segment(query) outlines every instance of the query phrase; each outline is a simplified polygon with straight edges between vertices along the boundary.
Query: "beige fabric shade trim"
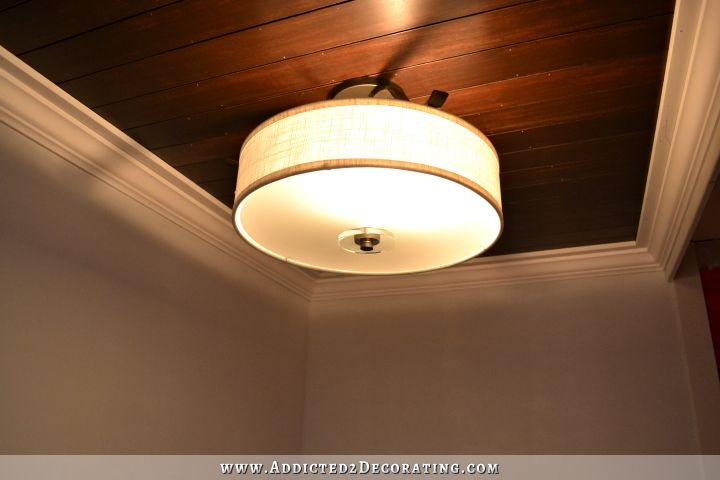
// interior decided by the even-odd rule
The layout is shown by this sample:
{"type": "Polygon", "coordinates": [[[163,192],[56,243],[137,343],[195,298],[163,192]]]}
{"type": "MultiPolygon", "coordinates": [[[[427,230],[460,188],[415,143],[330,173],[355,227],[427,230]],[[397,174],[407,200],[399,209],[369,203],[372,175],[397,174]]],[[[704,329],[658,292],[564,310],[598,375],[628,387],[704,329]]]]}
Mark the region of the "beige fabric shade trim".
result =
{"type": "Polygon", "coordinates": [[[247,138],[240,153],[239,170],[235,195],[235,208],[248,194],[264,185],[285,177],[314,170],[355,167],[380,167],[406,169],[435,175],[454,181],[478,193],[492,205],[502,220],[498,158],[493,146],[481,132],[463,120],[433,108],[405,101],[368,98],[362,99],[332,100],[310,104],[283,112],[262,123],[247,138]]]}

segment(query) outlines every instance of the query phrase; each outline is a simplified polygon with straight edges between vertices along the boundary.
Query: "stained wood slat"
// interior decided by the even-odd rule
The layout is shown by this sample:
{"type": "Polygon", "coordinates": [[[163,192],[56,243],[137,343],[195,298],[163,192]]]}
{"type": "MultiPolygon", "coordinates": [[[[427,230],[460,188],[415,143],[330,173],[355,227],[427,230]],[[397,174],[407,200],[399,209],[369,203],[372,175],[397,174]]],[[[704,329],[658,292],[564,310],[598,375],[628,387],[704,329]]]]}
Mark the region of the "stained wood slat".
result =
{"type": "MultiPolygon", "coordinates": [[[[531,201],[514,202],[505,207],[507,223],[502,242],[513,251],[527,251],[519,247],[523,245],[532,248],[556,248],[609,241],[622,241],[634,239],[642,206],[643,190],[645,175],[620,174],[608,177],[597,177],[571,182],[564,186],[559,194],[537,197],[531,201]],[[622,230],[627,237],[610,239],[605,236],[609,231],[613,235],[618,233],[616,229],[622,230]]],[[[508,196],[512,197],[514,192],[510,192],[508,196]]],[[[544,190],[549,186],[542,186],[544,190]]]]}
{"type": "Polygon", "coordinates": [[[241,134],[232,134],[206,138],[194,143],[188,143],[155,149],[151,151],[172,166],[177,167],[190,164],[218,160],[228,160],[238,161],[239,152],[244,138],[241,134]]]}
{"type": "Polygon", "coordinates": [[[604,205],[601,210],[590,205],[583,205],[583,211],[577,211],[555,207],[551,215],[546,215],[544,211],[534,211],[522,216],[517,215],[517,220],[507,225],[502,238],[502,243],[536,243],[544,237],[555,237],[560,234],[564,235],[571,232],[589,232],[596,229],[609,228],[625,225],[632,225],[637,223],[641,207],[618,203],[614,205],[604,205]],[[515,229],[513,225],[520,225],[521,229],[515,229]],[[532,240],[525,240],[525,238],[532,238],[532,240]]]}
{"type": "Polygon", "coordinates": [[[602,176],[615,175],[621,172],[630,176],[642,176],[646,170],[651,148],[651,135],[641,133],[584,142],[522,152],[501,158],[501,185],[503,194],[507,194],[510,190],[538,185],[547,185],[602,176]]]}
{"type": "MultiPolygon", "coordinates": [[[[654,128],[656,111],[655,105],[637,110],[624,110],[607,115],[566,123],[556,124],[535,128],[492,135],[488,138],[500,155],[527,150],[571,143],[635,132],[650,131],[654,128]]],[[[182,146],[176,146],[176,150],[180,151],[182,146]]]]}
{"type": "MultiPolygon", "coordinates": [[[[583,173],[589,172],[594,166],[599,166],[603,161],[620,162],[617,166],[628,165],[639,165],[643,167],[647,164],[652,143],[652,131],[642,131],[612,136],[598,137],[587,140],[526,150],[500,155],[500,166],[501,174],[510,176],[517,173],[528,172],[538,173],[538,169],[551,167],[556,168],[562,165],[589,164],[587,168],[582,168],[583,173]]],[[[503,188],[513,188],[509,185],[503,185],[503,188]]]]}
{"type": "Polygon", "coordinates": [[[551,186],[544,185],[528,187],[536,192],[519,201],[515,198],[519,190],[510,190],[504,197],[505,229],[499,241],[490,254],[500,254],[548,248],[559,248],[611,241],[634,240],[642,204],[644,177],[619,174],[611,177],[597,177],[551,186]]]}
{"type": "MultiPolygon", "coordinates": [[[[569,225],[576,230],[582,230],[593,225],[593,219],[604,218],[611,225],[612,217],[626,218],[638,215],[641,209],[642,195],[609,195],[608,187],[614,184],[605,180],[605,188],[600,192],[592,192],[588,200],[578,200],[570,196],[535,201],[509,205],[505,208],[506,224],[505,232],[508,236],[522,234],[540,233],[550,228],[565,228],[569,225]]],[[[576,188],[581,188],[584,182],[577,182],[576,188]]]]}
{"type": "MultiPolygon", "coordinates": [[[[146,126],[125,130],[128,134],[151,149],[197,141],[218,132],[230,134],[247,134],[257,125],[271,116],[284,110],[311,102],[326,99],[329,87],[318,88],[263,100],[237,107],[219,110],[197,115],[174,119],[146,126]]],[[[477,115],[471,115],[465,118],[487,134],[504,131],[517,130],[549,123],[562,123],[573,119],[576,114],[583,118],[589,118],[635,105],[647,105],[657,101],[656,87],[643,86],[640,96],[629,101],[610,95],[597,95],[588,99],[589,104],[586,109],[580,103],[583,99],[570,100],[567,105],[560,100],[555,101],[561,105],[554,111],[545,111],[542,106],[553,102],[544,102],[528,107],[523,106],[493,111],[477,115]],[[652,95],[648,95],[648,88],[652,91],[652,95]]],[[[649,82],[643,75],[639,78],[631,77],[624,80],[624,85],[649,82]]],[[[656,86],[660,79],[650,79],[656,86]]]]}
{"type": "MultiPolygon", "coordinates": [[[[611,90],[618,85],[630,85],[650,79],[661,79],[666,55],[652,55],[576,66],[554,71],[535,74],[452,91],[442,110],[458,116],[464,116],[487,111],[561,99],[565,97],[593,91],[611,90]]],[[[418,103],[426,103],[428,96],[412,99],[418,103]]]]}
{"type": "Polygon", "coordinates": [[[187,165],[176,168],[178,171],[190,179],[197,183],[207,182],[219,180],[232,179],[236,177],[238,168],[236,163],[229,160],[213,160],[213,161],[197,163],[187,165]]]}
{"type": "MultiPolygon", "coordinates": [[[[596,185],[595,190],[589,190],[587,200],[579,200],[574,197],[572,192],[562,196],[548,197],[530,202],[511,203],[503,207],[506,218],[506,226],[513,231],[526,232],[535,229],[549,222],[553,222],[557,224],[570,222],[575,223],[573,218],[611,217],[619,212],[638,212],[641,206],[642,196],[635,193],[637,189],[632,189],[633,193],[620,195],[608,195],[608,186],[618,187],[632,185],[638,185],[636,181],[628,183],[618,176],[609,179],[605,179],[601,188],[598,178],[591,179],[596,185]]],[[[592,188],[593,183],[586,181],[577,181],[575,188],[592,188]]]]}
{"type": "Polygon", "coordinates": [[[604,202],[613,197],[628,199],[641,198],[646,175],[628,175],[626,171],[619,171],[614,174],[569,180],[550,184],[542,184],[529,185],[523,188],[510,189],[502,193],[503,209],[509,209],[516,205],[519,209],[521,204],[536,204],[558,200],[581,204],[590,203],[594,204],[604,202]]]}
{"type": "Polygon", "coordinates": [[[580,95],[573,97],[503,109],[468,116],[463,118],[487,134],[501,133],[521,130],[591,118],[606,114],[622,112],[627,109],[635,110],[656,105],[660,94],[660,85],[657,81],[608,91],[595,92],[587,95],[580,95]]]}
{"type": "Polygon", "coordinates": [[[559,202],[538,202],[522,204],[522,208],[508,207],[505,212],[506,216],[506,223],[504,232],[507,237],[519,235],[549,233],[560,229],[571,230],[586,230],[598,226],[623,225],[623,219],[631,219],[625,224],[632,224],[641,210],[641,198],[636,198],[629,199],[624,197],[616,198],[607,194],[605,202],[598,203],[565,201],[559,202]]]}
{"type": "Polygon", "coordinates": [[[427,93],[428,85],[435,89],[450,91],[546,71],[557,70],[573,66],[610,60],[617,60],[633,56],[664,52],[668,44],[671,15],[666,14],[544,38],[448,58],[435,62],[430,69],[425,65],[417,65],[393,72],[393,81],[407,86],[408,95],[419,99],[427,93]],[[413,87],[420,84],[420,88],[413,87]]]}
{"type": "MultiPolygon", "coordinates": [[[[422,54],[407,55],[396,67],[411,65],[413,60],[425,63],[392,71],[393,80],[400,84],[410,97],[419,97],[437,89],[449,91],[520,76],[582,64],[665,51],[671,18],[668,14],[640,20],[537,40],[508,47],[501,47],[463,55],[467,49],[477,48],[473,42],[449,43],[440,40],[454,34],[455,30],[466,27],[471,34],[476,28],[466,20],[449,22],[424,28],[422,54]]],[[[204,81],[99,107],[95,110],[120,128],[125,129],[169,119],[242,104],[323,85],[323,79],[340,79],[380,73],[388,61],[388,53],[408,48],[417,34],[413,30],[345,46],[204,81]]]]}
{"type": "Polygon", "coordinates": [[[554,249],[575,247],[593,244],[599,244],[621,242],[635,240],[637,232],[637,219],[627,218],[624,224],[605,227],[594,227],[590,229],[575,231],[566,229],[545,234],[538,234],[525,238],[521,236],[501,238],[496,245],[482,255],[491,256],[554,249]]]}
{"type": "MultiPolygon", "coordinates": [[[[587,162],[564,163],[557,166],[551,165],[539,168],[535,171],[521,171],[501,176],[501,184],[503,184],[503,194],[511,204],[526,201],[536,201],[537,197],[530,196],[536,194],[537,190],[527,190],[534,187],[543,187],[552,188],[561,184],[566,185],[594,178],[602,179],[604,183],[611,182],[611,177],[624,176],[635,179],[642,177],[647,170],[644,165],[629,162],[625,164],[626,158],[607,158],[589,168],[587,162]]],[[[567,188],[572,189],[577,187],[569,186],[567,188]]]]}
{"type": "Polygon", "coordinates": [[[34,51],[20,58],[56,81],[63,81],[141,59],[170,50],[201,42],[227,34],[338,3],[345,0],[301,0],[290,2],[286,0],[256,0],[250,1],[214,0],[210,7],[207,0],[190,0],[155,10],[34,51]]]}
{"type": "Polygon", "coordinates": [[[53,0],[34,0],[0,13],[0,45],[18,55],[29,51],[125,18],[176,2],[178,0],[104,0],[100,2],[89,0],[74,0],[69,2],[53,0]]]}
{"type": "Polygon", "coordinates": [[[107,70],[60,84],[64,89],[90,106],[96,106],[152,92],[278,61],[342,45],[483,11],[518,1],[514,0],[486,0],[471,2],[464,0],[415,0],[410,8],[404,0],[358,0],[276,22],[270,25],[240,32],[107,70]]]}
{"type": "MultiPolygon", "coordinates": [[[[499,5],[497,3],[479,4],[453,0],[425,5],[418,4],[417,16],[413,8],[400,16],[387,15],[387,6],[392,4],[379,0],[367,0],[367,2],[382,2],[377,5],[360,1],[329,8],[276,23],[264,29],[254,29],[130,64],[62,84],[65,89],[89,105],[96,106],[273,62],[418,26],[422,24],[451,19],[463,11],[467,14],[499,5]],[[315,34],[318,29],[324,29],[324,35],[315,34]],[[293,42],[286,42],[285,38],[293,38],[293,42]]],[[[460,44],[479,38],[481,46],[473,49],[501,46],[627,20],[647,15],[667,13],[672,9],[668,2],[646,0],[631,2],[616,0],[601,2],[586,0],[544,0],[492,11],[469,18],[477,22],[477,28],[462,37],[455,35],[445,37],[444,42],[460,44]]],[[[415,39],[418,51],[422,46],[422,37],[415,39]]]]}

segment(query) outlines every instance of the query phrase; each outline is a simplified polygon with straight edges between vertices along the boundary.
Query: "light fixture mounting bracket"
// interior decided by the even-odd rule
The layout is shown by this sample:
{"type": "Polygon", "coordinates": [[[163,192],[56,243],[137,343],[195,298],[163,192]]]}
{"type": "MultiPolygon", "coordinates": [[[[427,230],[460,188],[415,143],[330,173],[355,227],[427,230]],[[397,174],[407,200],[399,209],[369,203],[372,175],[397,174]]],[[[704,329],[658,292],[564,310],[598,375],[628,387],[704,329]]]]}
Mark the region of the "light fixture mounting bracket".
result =
{"type": "Polygon", "coordinates": [[[334,87],[330,92],[328,96],[329,99],[373,98],[408,100],[408,98],[401,87],[392,81],[379,77],[358,77],[344,81],[334,87]]]}
{"type": "MultiPolygon", "coordinates": [[[[328,99],[342,99],[375,98],[397,100],[409,100],[402,88],[397,84],[389,80],[382,77],[375,77],[365,76],[346,80],[335,86],[329,93],[328,99]]],[[[431,107],[440,109],[448,98],[448,93],[440,90],[433,90],[426,104],[431,107]]]]}

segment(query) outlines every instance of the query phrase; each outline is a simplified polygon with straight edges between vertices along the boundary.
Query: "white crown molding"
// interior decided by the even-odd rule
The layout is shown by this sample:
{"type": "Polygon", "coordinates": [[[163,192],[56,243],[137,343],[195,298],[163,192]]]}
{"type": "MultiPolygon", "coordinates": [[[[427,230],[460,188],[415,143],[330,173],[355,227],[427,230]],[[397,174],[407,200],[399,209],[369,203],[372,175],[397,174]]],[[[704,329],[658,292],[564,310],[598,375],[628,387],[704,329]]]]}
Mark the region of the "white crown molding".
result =
{"type": "Polygon", "coordinates": [[[712,0],[679,0],[676,6],[665,77],[637,240],[637,246],[647,249],[663,270],[668,280],[673,278],[681,261],[711,188],[720,155],[720,27],[720,2],[712,0]]]}
{"type": "Polygon", "coordinates": [[[480,257],[451,268],[425,273],[395,276],[344,276],[317,278],[313,301],[319,301],[407,294],[425,294],[433,292],[454,291],[500,285],[612,275],[657,271],[661,269],[646,249],[636,247],[634,241],[600,245],[552,250],[492,257],[480,257]]]}
{"type": "Polygon", "coordinates": [[[702,206],[720,154],[719,118],[720,38],[720,1],[678,0],[653,150],[637,241],[476,259],[448,269],[414,275],[380,277],[340,276],[308,272],[263,255],[245,244],[233,231],[229,209],[121,132],[0,47],[0,121],[54,152],[86,172],[132,198],[238,261],[306,299],[314,301],[442,291],[524,282],[653,271],[663,271],[667,278],[672,277],[681,259],[702,206]]]}
{"type": "Polygon", "coordinates": [[[229,209],[169,166],[153,154],[36,72],[0,46],[0,121],[99,180],[119,191],[250,268],[306,299],[311,299],[314,280],[312,276],[298,268],[269,258],[248,245],[233,231],[229,209]]]}

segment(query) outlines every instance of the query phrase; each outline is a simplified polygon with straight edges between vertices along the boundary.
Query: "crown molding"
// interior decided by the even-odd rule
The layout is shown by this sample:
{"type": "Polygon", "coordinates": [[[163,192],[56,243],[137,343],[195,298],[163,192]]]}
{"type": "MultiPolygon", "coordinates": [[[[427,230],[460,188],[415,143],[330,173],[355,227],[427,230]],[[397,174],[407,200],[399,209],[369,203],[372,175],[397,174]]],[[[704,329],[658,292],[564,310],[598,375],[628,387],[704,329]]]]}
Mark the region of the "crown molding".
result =
{"type": "Polygon", "coordinates": [[[386,276],[328,276],[317,278],[313,301],[319,301],[407,294],[422,294],[478,288],[501,285],[592,277],[656,271],[661,269],[646,249],[636,247],[634,242],[617,243],[507,255],[494,257],[481,257],[450,268],[418,274],[386,276]]]}
{"type": "Polygon", "coordinates": [[[312,276],[299,268],[279,262],[264,255],[245,243],[233,230],[229,209],[146,149],[18,59],[0,46],[0,121],[87,173],[180,227],[247,267],[307,300],[311,299],[314,281],[312,276]]]}
{"type": "Polygon", "coordinates": [[[655,137],[637,241],[476,259],[444,270],[412,275],[374,277],[331,275],[299,269],[262,254],[239,239],[231,225],[230,210],[146,149],[81,104],[5,50],[0,47],[0,121],[62,157],[69,162],[191,233],[251,269],[309,301],[434,292],[508,284],[654,271],[661,271],[671,280],[683,255],[709,189],[720,153],[719,117],[720,57],[717,53],[720,40],[720,2],[696,0],[679,0],[677,4],[655,137]]]}
{"type": "Polygon", "coordinates": [[[648,250],[664,272],[667,279],[671,280],[675,275],[712,187],[720,155],[720,56],[718,48],[720,44],[720,2],[709,0],[679,0],[676,5],[665,76],[637,239],[637,245],[648,250]]]}

